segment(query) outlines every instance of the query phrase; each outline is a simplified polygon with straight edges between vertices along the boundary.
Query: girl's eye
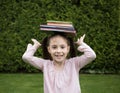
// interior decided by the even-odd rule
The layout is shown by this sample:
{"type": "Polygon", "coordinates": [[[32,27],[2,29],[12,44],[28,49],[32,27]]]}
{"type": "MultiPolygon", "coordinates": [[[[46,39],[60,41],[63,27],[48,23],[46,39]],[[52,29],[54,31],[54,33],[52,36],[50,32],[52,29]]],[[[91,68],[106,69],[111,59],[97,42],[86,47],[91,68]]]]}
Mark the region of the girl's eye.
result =
{"type": "Polygon", "coordinates": [[[64,47],[66,46],[61,46],[62,49],[66,48],[64,47]]]}
{"type": "Polygon", "coordinates": [[[52,46],[53,50],[54,49],[58,48],[56,46],[52,46]]]}

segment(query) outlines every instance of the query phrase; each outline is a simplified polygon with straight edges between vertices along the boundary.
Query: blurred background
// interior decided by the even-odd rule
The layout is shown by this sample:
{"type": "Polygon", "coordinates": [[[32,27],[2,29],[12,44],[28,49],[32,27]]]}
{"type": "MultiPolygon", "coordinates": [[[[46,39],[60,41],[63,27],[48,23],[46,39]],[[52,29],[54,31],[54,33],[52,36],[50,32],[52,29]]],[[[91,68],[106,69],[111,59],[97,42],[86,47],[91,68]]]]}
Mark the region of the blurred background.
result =
{"type": "MultiPolygon", "coordinates": [[[[85,42],[93,48],[97,55],[97,56],[96,60],[81,70],[81,73],[120,73],[120,19],[120,9],[119,0],[1,0],[0,3],[0,72],[14,73],[15,72],[39,72],[39,71],[28,64],[24,63],[21,58],[26,49],[27,44],[31,42],[31,38],[36,38],[40,43],[47,34],[40,31],[40,24],[45,24],[47,20],[65,21],[69,21],[73,22],[73,24],[77,31],[77,35],[75,39],[79,37],[85,33],[86,35],[85,42]]],[[[42,57],[42,50],[40,49],[36,52],[36,56],[42,57]]],[[[80,55],[79,52],[78,55],[80,55]]]]}

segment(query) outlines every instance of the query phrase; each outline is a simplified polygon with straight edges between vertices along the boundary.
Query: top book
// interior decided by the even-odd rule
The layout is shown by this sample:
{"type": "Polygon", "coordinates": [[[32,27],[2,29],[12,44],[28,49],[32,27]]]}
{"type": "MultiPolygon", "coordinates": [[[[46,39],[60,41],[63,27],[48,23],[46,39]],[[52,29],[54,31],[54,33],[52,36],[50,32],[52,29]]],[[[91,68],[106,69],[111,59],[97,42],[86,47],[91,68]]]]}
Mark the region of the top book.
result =
{"type": "Polygon", "coordinates": [[[59,21],[55,21],[49,20],[47,21],[47,25],[51,25],[60,26],[73,26],[72,22],[59,21]]]}
{"type": "Polygon", "coordinates": [[[47,32],[52,32],[50,31],[55,32],[60,32],[68,34],[73,36],[76,35],[76,32],[72,23],[72,22],[58,21],[48,20],[47,23],[47,25],[40,25],[40,30],[47,32]]]}

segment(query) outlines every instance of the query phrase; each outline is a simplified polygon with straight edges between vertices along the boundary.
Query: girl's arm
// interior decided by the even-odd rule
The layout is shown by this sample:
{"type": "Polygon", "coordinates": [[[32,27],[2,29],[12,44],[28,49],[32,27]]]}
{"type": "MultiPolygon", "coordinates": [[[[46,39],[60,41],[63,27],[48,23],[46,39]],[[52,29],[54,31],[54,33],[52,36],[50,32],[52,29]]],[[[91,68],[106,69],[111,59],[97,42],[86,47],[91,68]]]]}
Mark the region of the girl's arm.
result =
{"type": "Polygon", "coordinates": [[[36,68],[42,70],[43,68],[43,64],[45,60],[41,58],[35,57],[34,54],[36,51],[41,45],[37,40],[33,39],[32,40],[34,44],[32,45],[33,44],[28,44],[27,48],[25,52],[22,57],[23,61],[30,64],[36,68]]]}
{"type": "Polygon", "coordinates": [[[76,66],[78,69],[79,70],[89,63],[93,61],[96,57],[96,55],[94,51],[93,52],[92,48],[90,48],[87,44],[83,42],[85,35],[84,35],[79,39],[77,39],[79,40],[75,43],[79,45],[78,47],[78,51],[83,52],[83,55],[80,56],[75,58],[75,60],[74,58],[76,66]]]}

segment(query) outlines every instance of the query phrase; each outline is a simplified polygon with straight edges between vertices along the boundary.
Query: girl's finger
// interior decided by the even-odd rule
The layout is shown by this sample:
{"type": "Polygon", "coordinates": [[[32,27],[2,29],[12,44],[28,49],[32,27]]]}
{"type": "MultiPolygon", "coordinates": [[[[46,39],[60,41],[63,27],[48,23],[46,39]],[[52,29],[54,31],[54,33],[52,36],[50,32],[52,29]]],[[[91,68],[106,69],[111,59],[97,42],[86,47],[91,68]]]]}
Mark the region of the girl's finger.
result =
{"type": "Polygon", "coordinates": [[[32,43],[36,43],[38,41],[35,39],[30,39],[34,42],[32,43]]]}
{"type": "Polygon", "coordinates": [[[83,37],[83,41],[85,37],[85,34],[81,37],[83,37]]]}
{"type": "Polygon", "coordinates": [[[80,40],[81,44],[84,40],[85,36],[85,34],[81,37],[81,42],[80,40]]]}
{"type": "Polygon", "coordinates": [[[30,48],[32,47],[32,44],[29,43],[27,47],[30,48]]]}
{"type": "Polygon", "coordinates": [[[32,40],[34,44],[41,45],[36,39],[30,39],[32,40]]]}

